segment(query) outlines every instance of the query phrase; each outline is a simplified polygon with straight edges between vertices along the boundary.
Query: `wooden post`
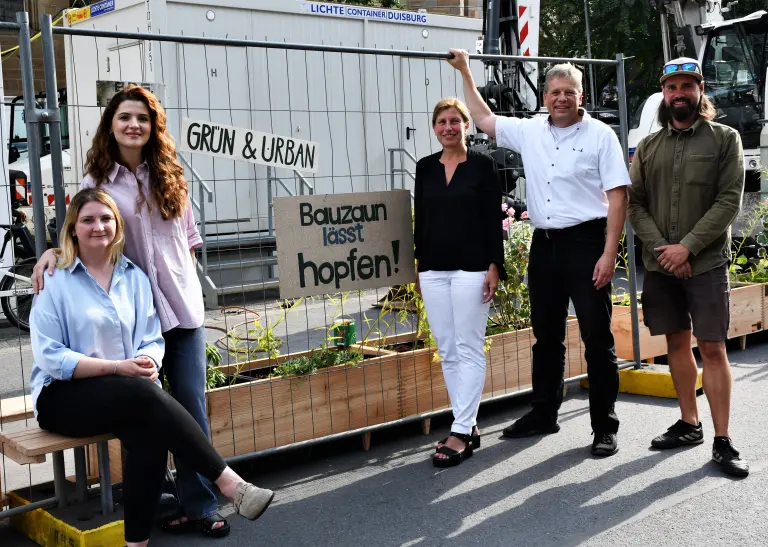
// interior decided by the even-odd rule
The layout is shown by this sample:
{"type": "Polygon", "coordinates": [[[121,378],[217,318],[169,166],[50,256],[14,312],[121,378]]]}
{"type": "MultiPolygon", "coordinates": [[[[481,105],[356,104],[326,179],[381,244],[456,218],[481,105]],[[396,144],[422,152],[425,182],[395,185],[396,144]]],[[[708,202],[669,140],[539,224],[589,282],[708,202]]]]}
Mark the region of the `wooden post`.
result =
{"type": "Polygon", "coordinates": [[[370,450],[371,440],[371,432],[367,432],[362,435],[362,445],[363,451],[367,451],[366,452],[370,450]]]}
{"type": "MultiPolygon", "coordinates": [[[[121,443],[119,439],[113,439],[108,442],[111,479],[113,483],[122,481],[123,473],[123,458],[124,456],[121,443]]],[[[88,469],[88,485],[99,483],[99,471],[98,462],[97,445],[89,445],[86,450],[88,469]]],[[[66,477],[73,482],[75,482],[74,477],[66,477]]]]}
{"type": "Polygon", "coordinates": [[[431,426],[431,418],[425,418],[421,423],[422,427],[422,431],[423,435],[428,435],[430,434],[431,426]]]}
{"type": "Polygon", "coordinates": [[[742,351],[746,349],[746,341],[747,343],[746,335],[741,335],[743,336],[739,337],[740,348],[742,351]]]}

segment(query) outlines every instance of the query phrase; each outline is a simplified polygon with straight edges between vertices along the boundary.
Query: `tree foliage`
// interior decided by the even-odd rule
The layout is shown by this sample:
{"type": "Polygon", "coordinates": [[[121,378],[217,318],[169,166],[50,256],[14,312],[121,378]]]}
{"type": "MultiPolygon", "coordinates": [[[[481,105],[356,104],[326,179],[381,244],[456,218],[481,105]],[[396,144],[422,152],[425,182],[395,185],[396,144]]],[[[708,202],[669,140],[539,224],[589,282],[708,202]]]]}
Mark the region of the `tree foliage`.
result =
{"type": "MultiPolygon", "coordinates": [[[[660,14],[657,9],[651,8],[649,0],[589,0],[591,45],[593,58],[613,59],[618,52],[626,56],[626,73],[629,112],[633,113],[642,100],[659,89],[658,79],[663,60],[660,14]]],[[[587,57],[586,23],[583,0],[541,0],[540,38],[539,51],[541,55],[559,57],[587,57]]],[[[739,0],[724,17],[728,18],[741,17],[762,9],[768,11],[768,2],[764,0],[739,0]]],[[[595,68],[596,89],[598,97],[605,87],[615,85],[615,70],[611,68],[595,68]]],[[[588,69],[584,66],[585,82],[588,82],[588,69]]]]}
{"type": "MultiPolygon", "coordinates": [[[[663,63],[663,55],[659,13],[650,8],[648,0],[589,0],[592,58],[614,59],[619,52],[626,56],[626,79],[630,98],[629,103],[630,113],[647,96],[658,90],[658,73],[663,63]]],[[[542,0],[539,50],[542,55],[587,58],[587,48],[584,0],[542,0]]],[[[615,69],[594,67],[597,95],[607,86],[615,84],[615,69]]],[[[585,75],[589,72],[584,65],[585,75]]]]}

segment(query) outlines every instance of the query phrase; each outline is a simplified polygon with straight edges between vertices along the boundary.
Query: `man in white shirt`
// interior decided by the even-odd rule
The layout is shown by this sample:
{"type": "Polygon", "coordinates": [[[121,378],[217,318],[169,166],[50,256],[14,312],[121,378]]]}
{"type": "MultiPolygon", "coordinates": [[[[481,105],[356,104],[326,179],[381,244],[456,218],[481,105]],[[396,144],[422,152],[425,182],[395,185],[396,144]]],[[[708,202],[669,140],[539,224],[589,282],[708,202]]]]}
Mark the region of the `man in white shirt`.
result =
{"type": "Polygon", "coordinates": [[[588,367],[591,426],[594,434],[591,454],[610,457],[618,451],[617,436],[619,421],[614,409],[619,387],[619,376],[611,325],[611,284],[627,206],[627,187],[631,184],[617,136],[609,126],[593,118],[580,106],[583,99],[582,74],[571,64],[554,65],[546,75],[544,102],[549,112],[548,118],[519,119],[494,115],[479,94],[469,68],[469,56],[465,50],[452,50],[453,58],[447,61],[462,74],[465,100],[476,126],[503,147],[521,153],[524,164],[528,213],[535,229],[531,246],[528,272],[532,327],[536,341],[533,348],[533,409],[503,431],[505,436],[515,438],[559,432],[557,416],[563,398],[566,324],[570,298],[574,305],[584,345],[588,367]]]}

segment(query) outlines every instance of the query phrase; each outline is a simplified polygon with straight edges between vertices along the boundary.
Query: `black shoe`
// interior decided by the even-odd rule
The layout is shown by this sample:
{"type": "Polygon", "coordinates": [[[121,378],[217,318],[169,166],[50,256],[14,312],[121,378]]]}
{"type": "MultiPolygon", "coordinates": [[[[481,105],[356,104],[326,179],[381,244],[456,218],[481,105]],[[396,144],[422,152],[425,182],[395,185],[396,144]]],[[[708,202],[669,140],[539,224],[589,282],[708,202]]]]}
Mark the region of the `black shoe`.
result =
{"type": "Polygon", "coordinates": [[[594,456],[605,457],[613,455],[618,452],[617,437],[616,433],[605,433],[601,434],[596,434],[593,442],[591,451],[594,456]]]}
{"type": "MultiPolygon", "coordinates": [[[[481,444],[481,438],[477,426],[472,428],[471,437],[471,443],[474,449],[480,448],[481,444]]],[[[448,439],[447,437],[437,442],[436,451],[444,445],[445,445],[448,439]]]]}
{"type": "Polygon", "coordinates": [[[747,462],[740,458],[739,453],[733,446],[729,437],[716,437],[713,446],[712,459],[721,466],[724,472],[735,477],[746,477],[749,473],[749,467],[747,462]]]}
{"type": "Polygon", "coordinates": [[[465,448],[460,452],[445,446],[440,447],[436,452],[432,460],[435,467],[443,468],[452,467],[460,464],[465,460],[473,456],[473,450],[472,440],[470,435],[451,432],[450,436],[457,438],[465,443],[465,448]],[[439,458],[438,455],[447,456],[444,458],[439,458]]]}
{"type": "Polygon", "coordinates": [[[535,410],[532,410],[503,430],[503,436],[510,438],[519,438],[542,434],[543,435],[559,432],[560,428],[556,417],[552,419],[535,410]]]}
{"type": "Polygon", "coordinates": [[[701,423],[695,426],[681,420],[679,420],[665,432],[652,440],[651,447],[658,449],[666,449],[675,448],[683,446],[700,444],[704,442],[703,429],[701,423]]]}

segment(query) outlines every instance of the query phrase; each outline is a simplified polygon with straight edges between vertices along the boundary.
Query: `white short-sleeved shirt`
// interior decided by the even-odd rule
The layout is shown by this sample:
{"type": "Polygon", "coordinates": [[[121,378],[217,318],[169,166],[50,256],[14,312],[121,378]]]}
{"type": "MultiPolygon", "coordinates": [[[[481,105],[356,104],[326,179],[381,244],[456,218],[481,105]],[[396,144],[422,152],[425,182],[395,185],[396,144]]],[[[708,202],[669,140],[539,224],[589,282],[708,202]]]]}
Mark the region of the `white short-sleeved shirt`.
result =
{"type": "Polygon", "coordinates": [[[615,133],[608,125],[591,117],[582,109],[583,119],[570,130],[558,131],[551,125],[548,117],[539,117],[527,119],[497,117],[495,131],[498,146],[516,151],[521,154],[525,171],[527,207],[529,216],[535,227],[545,229],[557,229],[570,227],[594,219],[608,217],[608,202],[605,192],[618,187],[631,185],[621,146],[615,133]]]}

